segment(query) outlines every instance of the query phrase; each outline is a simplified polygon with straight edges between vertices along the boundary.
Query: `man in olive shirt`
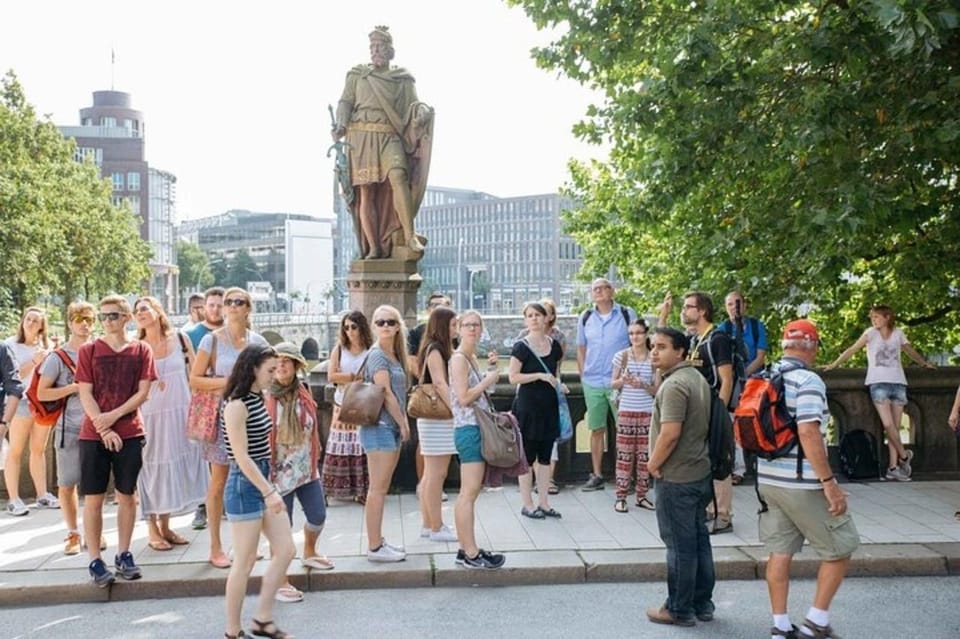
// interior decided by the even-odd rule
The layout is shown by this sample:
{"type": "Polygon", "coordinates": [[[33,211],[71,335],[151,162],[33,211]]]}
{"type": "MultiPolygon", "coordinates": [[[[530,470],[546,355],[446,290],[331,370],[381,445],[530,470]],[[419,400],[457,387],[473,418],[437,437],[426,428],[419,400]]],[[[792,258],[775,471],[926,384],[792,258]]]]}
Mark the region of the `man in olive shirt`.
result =
{"type": "Polygon", "coordinates": [[[687,336],[674,328],[662,327],[655,330],[652,341],[651,362],[662,373],[663,381],[656,395],[652,423],[648,472],[655,478],[657,495],[656,510],[659,532],[667,551],[667,574],[668,596],[662,607],[647,608],[646,613],[651,622],[684,626],[695,626],[695,619],[711,622],[715,608],[712,599],[715,577],[712,550],[706,524],[705,507],[711,499],[712,478],[707,438],[711,400],[710,388],[702,375],[686,360],[689,344],[687,336]]]}

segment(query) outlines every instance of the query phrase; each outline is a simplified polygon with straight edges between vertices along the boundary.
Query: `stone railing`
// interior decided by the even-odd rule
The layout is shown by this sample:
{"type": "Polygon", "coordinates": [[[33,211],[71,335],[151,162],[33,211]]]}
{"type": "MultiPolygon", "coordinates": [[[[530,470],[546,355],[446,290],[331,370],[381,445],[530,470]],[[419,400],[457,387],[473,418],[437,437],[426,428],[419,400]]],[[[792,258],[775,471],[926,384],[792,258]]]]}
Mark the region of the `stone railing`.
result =
{"type": "MultiPolygon", "coordinates": [[[[912,366],[907,368],[908,398],[905,415],[909,425],[905,431],[907,446],[916,452],[913,465],[915,479],[960,479],[960,441],[946,423],[960,380],[960,367],[945,367],[934,370],[921,369],[912,366]]],[[[838,443],[843,434],[854,429],[868,430],[878,438],[880,462],[886,463],[886,447],[883,443],[882,427],[864,384],[865,368],[847,368],[822,374],[827,384],[829,405],[833,420],[828,435],[831,463],[839,473],[838,443]]],[[[556,476],[559,481],[571,482],[583,480],[590,471],[589,435],[581,425],[574,440],[560,446],[556,476]]],[[[333,387],[327,384],[324,363],[311,372],[309,382],[320,409],[322,441],[327,441],[332,413],[333,387]]],[[[412,428],[412,441],[403,447],[394,480],[395,487],[411,491],[416,484],[414,456],[416,447],[416,429],[412,428]]],[[[564,374],[563,379],[571,391],[568,400],[575,424],[583,418],[585,411],[581,384],[576,374],[564,374]]],[[[508,410],[514,398],[514,387],[502,376],[493,397],[498,409],[508,410]]],[[[608,444],[603,463],[604,474],[612,479],[615,462],[614,431],[612,425],[608,430],[608,444]]],[[[28,470],[26,450],[21,463],[20,494],[25,498],[33,498],[34,491],[28,470]]],[[[53,443],[52,437],[47,452],[48,481],[51,487],[56,485],[53,443]]],[[[455,462],[450,471],[450,483],[457,484],[458,468],[455,462]]],[[[6,488],[0,484],[0,497],[6,499],[6,488]]]]}

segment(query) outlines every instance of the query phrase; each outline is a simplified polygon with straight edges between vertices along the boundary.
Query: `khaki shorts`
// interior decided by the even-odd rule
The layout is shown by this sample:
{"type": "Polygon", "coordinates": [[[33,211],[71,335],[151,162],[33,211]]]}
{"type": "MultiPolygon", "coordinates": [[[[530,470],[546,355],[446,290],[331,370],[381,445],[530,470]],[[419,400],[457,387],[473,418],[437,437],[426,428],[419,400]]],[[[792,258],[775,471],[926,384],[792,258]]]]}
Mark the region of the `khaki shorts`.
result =
{"type": "Polygon", "coordinates": [[[589,430],[594,431],[605,429],[607,426],[608,415],[612,414],[616,418],[617,410],[610,400],[611,399],[612,389],[590,386],[584,383],[582,386],[586,408],[586,423],[589,430]]]}
{"type": "Polygon", "coordinates": [[[837,516],[830,515],[827,509],[828,504],[821,490],[789,489],[760,484],[760,494],[767,503],[769,510],[760,514],[759,527],[760,538],[770,553],[793,555],[800,551],[805,538],[823,560],[837,560],[849,557],[860,545],[859,534],[850,513],[837,516]]]}

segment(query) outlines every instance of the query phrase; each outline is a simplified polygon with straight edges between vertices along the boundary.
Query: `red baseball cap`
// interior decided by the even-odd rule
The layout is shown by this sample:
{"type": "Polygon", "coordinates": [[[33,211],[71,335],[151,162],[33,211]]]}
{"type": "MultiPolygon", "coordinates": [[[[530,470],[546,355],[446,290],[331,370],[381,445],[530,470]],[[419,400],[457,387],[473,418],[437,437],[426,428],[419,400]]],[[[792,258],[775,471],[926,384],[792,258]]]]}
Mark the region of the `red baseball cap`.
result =
{"type": "Polygon", "coordinates": [[[811,321],[804,319],[798,319],[787,324],[784,330],[783,338],[787,340],[800,339],[804,339],[814,341],[819,341],[819,335],[816,325],[811,321]]]}

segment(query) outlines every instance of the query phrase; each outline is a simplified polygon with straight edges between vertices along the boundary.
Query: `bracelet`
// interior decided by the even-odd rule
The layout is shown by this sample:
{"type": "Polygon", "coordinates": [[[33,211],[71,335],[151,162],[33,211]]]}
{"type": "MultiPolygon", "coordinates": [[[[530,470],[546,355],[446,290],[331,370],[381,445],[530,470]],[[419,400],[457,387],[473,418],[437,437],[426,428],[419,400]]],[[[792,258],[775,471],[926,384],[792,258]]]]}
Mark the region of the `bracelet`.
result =
{"type": "Polygon", "coordinates": [[[825,484],[834,480],[835,480],[835,476],[834,475],[830,475],[829,477],[821,479],[819,479],[820,484],[825,484]]]}
{"type": "Polygon", "coordinates": [[[263,494],[262,497],[265,499],[271,495],[272,494],[278,492],[276,485],[273,485],[271,490],[263,494]]]}

